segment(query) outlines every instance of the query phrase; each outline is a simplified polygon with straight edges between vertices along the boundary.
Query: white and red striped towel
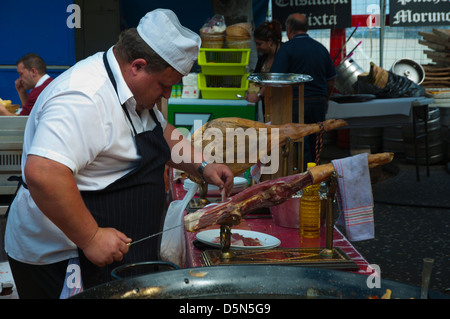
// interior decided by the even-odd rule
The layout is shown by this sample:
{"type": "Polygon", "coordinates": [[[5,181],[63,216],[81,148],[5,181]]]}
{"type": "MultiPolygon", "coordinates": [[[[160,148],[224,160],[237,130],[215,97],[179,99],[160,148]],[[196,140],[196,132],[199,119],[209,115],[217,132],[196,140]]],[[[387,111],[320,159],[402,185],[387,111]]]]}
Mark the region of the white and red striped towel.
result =
{"type": "Polygon", "coordinates": [[[351,241],[360,241],[374,238],[374,224],[373,209],[374,205],[369,171],[367,154],[359,154],[357,155],[332,161],[333,165],[338,176],[337,180],[338,184],[336,196],[340,213],[338,219],[338,224],[345,225],[347,237],[351,241]]]}

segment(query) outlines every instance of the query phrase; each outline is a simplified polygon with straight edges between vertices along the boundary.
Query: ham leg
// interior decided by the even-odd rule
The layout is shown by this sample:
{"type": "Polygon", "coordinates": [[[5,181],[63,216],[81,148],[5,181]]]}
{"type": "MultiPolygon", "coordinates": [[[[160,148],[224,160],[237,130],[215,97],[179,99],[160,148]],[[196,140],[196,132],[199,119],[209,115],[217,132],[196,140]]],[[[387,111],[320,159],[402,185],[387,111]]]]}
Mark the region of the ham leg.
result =
{"type": "MultiPolygon", "coordinates": [[[[263,207],[270,207],[281,203],[287,200],[300,190],[310,185],[319,183],[328,179],[334,170],[332,163],[328,163],[314,167],[303,173],[279,178],[266,181],[248,188],[241,192],[231,197],[226,201],[215,205],[211,205],[189,214],[184,217],[186,231],[196,231],[214,224],[238,225],[240,222],[241,217],[253,210],[263,207]]],[[[391,162],[393,158],[393,153],[381,153],[368,156],[369,168],[373,167],[391,162]]]]}
{"type": "MultiPolygon", "coordinates": [[[[234,117],[228,118],[220,118],[212,120],[206,123],[200,128],[195,131],[191,138],[191,142],[195,148],[203,152],[208,145],[213,141],[209,138],[205,138],[205,131],[210,130],[220,132],[223,138],[222,149],[221,151],[224,156],[230,151],[234,154],[238,154],[240,148],[246,147],[245,162],[240,162],[236,160],[227,163],[224,158],[223,161],[231,170],[235,176],[239,176],[256,163],[249,160],[249,144],[248,137],[246,137],[245,145],[240,144],[235,141],[232,144],[233,150],[229,150],[230,144],[226,142],[227,130],[234,129],[240,129],[244,130],[251,129],[267,129],[267,147],[266,151],[270,153],[271,150],[277,142],[280,147],[286,145],[289,140],[295,142],[306,136],[320,132],[322,127],[325,132],[348,126],[347,122],[341,119],[331,119],[327,120],[322,123],[311,124],[291,123],[276,125],[267,124],[256,121],[234,117]],[[278,140],[275,141],[272,137],[272,129],[279,129],[278,140]]],[[[255,152],[257,156],[266,155],[255,152]]],[[[258,144],[258,142],[252,141],[252,143],[258,144]]],[[[208,154],[204,154],[206,158],[208,154]]],[[[211,160],[209,157],[205,159],[211,160]]],[[[260,138],[258,134],[257,138],[260,138]]]]}

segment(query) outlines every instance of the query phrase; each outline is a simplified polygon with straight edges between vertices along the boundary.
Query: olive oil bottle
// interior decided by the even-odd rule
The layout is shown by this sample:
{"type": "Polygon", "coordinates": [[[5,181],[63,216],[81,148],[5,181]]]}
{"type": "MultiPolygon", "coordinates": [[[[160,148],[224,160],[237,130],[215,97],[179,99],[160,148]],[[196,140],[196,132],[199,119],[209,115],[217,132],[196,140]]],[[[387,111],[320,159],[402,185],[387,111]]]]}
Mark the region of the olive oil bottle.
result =
{"type": "MultiPolygon", "coordinates": [[[[319,193],[320,184],[314,184],[303,189],[303,193],[300,202],[300,211],[299,224],[300,237],[309,238],[318,238],[320,235],[320,223],[321,203],[321,199],[319,193]]],[[[307,166],[308,168],[316,166],[316,163],[308,163],[307,166]]]]}

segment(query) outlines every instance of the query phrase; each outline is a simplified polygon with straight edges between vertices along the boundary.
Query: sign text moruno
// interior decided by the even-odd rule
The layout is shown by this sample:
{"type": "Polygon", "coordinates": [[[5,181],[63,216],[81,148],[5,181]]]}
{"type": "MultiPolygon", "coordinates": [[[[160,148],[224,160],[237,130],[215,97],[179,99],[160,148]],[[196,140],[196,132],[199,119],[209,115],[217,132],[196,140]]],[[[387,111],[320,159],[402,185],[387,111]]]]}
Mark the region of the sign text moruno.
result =
{"type": "Polygon", "coordinates": [[[450,0],[390,0],[390,26],[427,26],[450,25],[450,0]]]}
{"type": "Polygon", "coordinates": [[[288,16],[293,13],[302,13],[307,17],[310,29],[327,29],[351,27],[351,0],[272,0],[272,14],[273,18],[279,21],[283,24],[288,16]]]}

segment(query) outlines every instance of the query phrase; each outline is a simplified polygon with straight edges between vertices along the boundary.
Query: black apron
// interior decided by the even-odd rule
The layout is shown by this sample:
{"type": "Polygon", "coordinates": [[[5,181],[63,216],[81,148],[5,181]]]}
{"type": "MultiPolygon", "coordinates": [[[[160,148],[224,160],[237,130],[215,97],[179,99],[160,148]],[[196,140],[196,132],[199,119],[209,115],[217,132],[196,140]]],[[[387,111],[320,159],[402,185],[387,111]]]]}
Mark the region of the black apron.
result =
{"type": "MultiPolygon", "coordinates": [[[[134,131],[137,151],[141,158],[135,169],[102,190],[96,191],[81,191],[85,203],[100,227],[110,227],[115,228],[134,240],[142,238],[160,231],[163,208],[165,201],[165,193],[164,170],[166,162],[170,159],[170,149],[163,135],[163,130],[152,109],[150,113],[157,126],[151,131],[147,131],[137,134],[125,105],[121,105],[134,131]]],[[[111,270],[121,265],[146,261],[158,260],[158,239],[154,238],[131,246],[121,262],[115,262],[104,267],[97,267],[88,260],[79,248],[80,263],[83,285],[85,289],[111,280],[111,270]]],[[[117,86],[106,57],[106,51],[103,60],[109,77],[117,93],[117,86]]]]}

